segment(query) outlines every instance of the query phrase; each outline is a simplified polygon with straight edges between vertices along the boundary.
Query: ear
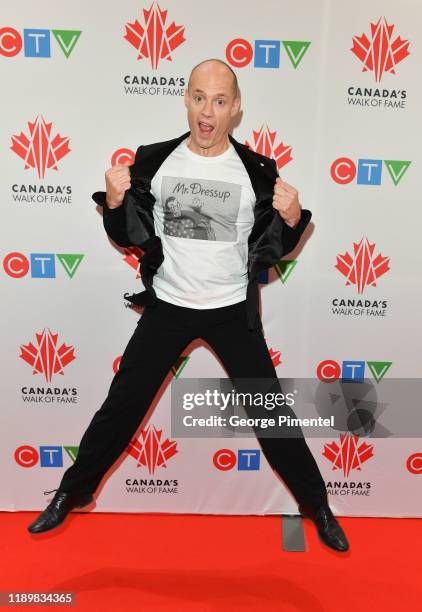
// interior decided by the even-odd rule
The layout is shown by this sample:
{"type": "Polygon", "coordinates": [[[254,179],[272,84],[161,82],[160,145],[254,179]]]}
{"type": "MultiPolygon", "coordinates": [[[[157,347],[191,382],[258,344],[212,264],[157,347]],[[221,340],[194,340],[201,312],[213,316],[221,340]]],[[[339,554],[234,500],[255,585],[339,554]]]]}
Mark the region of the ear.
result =
{"type": "Polygon", "coordinates": [[[233,101],[230,115],[233,117],[239,112],[240,106],[240,97],[236,97],[233,101]]]}
{"type": "Polygon", "coordinates": [[[186,108],[188,108],[189,100],[189,95],[187,87],[185,90],[184,97],[184,104],[186,108]]]}

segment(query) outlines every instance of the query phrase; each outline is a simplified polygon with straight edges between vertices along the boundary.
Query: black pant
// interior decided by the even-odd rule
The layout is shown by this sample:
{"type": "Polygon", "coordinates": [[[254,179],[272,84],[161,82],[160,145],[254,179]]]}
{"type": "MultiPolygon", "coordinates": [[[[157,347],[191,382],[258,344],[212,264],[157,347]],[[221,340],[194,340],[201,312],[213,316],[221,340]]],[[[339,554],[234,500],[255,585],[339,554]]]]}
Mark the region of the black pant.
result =
{"type": "MultiPolygon", "coordinates": [[[[245,301],[223,307],[203,310],[178,306],[158,299],[158,305],[146,307],[123,354],[118,371],[112,381],[108,395],[101,407],[94,415],[81,440],[76,461],[64,474],[60,486],[63,491],[79,493],[93,493],[108,470],[125,450],[148,410],[165,377],[187,345],[196,338],[204,339],[218,356],[236,390],[240,391],[233,379],[274,379],[274,386],[281,392],[279,381],[261,329],[251,331],[247,329],[245,301]]],[[[327,500],[325,484],[302,433],[302,437],[274,438],[256,436],[270,465],[280,476],[292,493],[297,502],[308,508],[316,508],[327,500]]]]}

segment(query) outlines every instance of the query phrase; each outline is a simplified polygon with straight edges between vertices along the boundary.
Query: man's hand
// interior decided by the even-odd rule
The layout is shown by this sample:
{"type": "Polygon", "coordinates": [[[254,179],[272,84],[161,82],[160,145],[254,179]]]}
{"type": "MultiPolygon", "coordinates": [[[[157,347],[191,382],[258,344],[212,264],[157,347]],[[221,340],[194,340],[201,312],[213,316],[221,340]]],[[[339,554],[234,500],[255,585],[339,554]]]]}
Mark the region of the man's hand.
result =
{"type": "Polygon", "coordinates": [[[293,228],[297,225],[301,217],[301,207],[298,198],[298,191],[279,177],[277,177],[274,188],[273,201],[273,206],[288,225],[293,228]]]}
{"type": "Polygon", "coordinates": [[[107,170],[105,174],[106,188],[106,200],[108,208],[117,208],[122,204],[124,197],[125,191],[131,188],[131,182],[129,168],[130,163],[124,164],[117,164],[107,170]]]}

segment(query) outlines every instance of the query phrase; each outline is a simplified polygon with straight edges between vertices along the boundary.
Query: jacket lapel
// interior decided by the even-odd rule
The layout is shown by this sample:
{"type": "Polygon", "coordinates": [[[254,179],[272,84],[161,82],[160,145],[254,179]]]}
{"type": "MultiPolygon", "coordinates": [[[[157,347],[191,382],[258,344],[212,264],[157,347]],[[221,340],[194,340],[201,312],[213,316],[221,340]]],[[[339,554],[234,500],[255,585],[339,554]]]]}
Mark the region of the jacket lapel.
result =
{"type": "Polygon", "coordinates": [[[259,159],[254,152],[250,150],[247,146],[240,143],[229,134],[229,138],[241,160],[250,178],[253,189],[258,200],[262,200],[273,194],[274,184],[278,174],[275,169],[275,165],[272,160],[265,158],[259,159]]]}
{"type": "Polygon", "coordinates": [[[186,132],[186,133],[176,138],[166,141],[152,144],[142,147],[139,164],[135,164],[130,167],[131,179],[133,179],[135,183],[141,182],[150,188],[150,184],[152,179],[162,164],[165,160],[179,144],[189,136],[190,132],[186,132]]]}
{"type": "Polygon", "coordinates": [[[139,147],[139,158],[129,168],[131,179],[131,188],[126,192],[124,201],[126,212],[126,227],[128,235],[132,243],[143,248],[143,244],[154,236],[156,243],[159,239],[155,234],[153,215],[153,208],[155,199],[150,190],[152,179],[164,161],[177,146],[188,136],[190,131],[181,136],[171,140],[139,147]]]}
{"type": "Polygon", "coordinates": [[[266,269],[275,263],[281,258],[283,249],[281,234],[283,224],[280,215],[272,205],[272,201],[275,183],[278,173],[275,161],[269,158],[257,155],[248,148],[230,137],[233,144],[249,175],[256,197],[256,202],[254,208],[254,224],[248,239],[248,271],[250,280],[256,279],[260,271],[266,269]]]}

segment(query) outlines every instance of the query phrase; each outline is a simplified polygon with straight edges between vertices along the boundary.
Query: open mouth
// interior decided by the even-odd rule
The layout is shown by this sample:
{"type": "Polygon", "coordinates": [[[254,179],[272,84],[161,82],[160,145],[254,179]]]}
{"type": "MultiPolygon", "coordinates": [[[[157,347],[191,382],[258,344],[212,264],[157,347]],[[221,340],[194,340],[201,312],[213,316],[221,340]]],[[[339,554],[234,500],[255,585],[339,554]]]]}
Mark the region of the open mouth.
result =
{"type": "Polygon", "coordinates": [[[203,135],[207,135],[211,134],[214,128],[214,126],[208,123],[200,121],[198,124],[199,126],[200,133],[203,135]]]}

